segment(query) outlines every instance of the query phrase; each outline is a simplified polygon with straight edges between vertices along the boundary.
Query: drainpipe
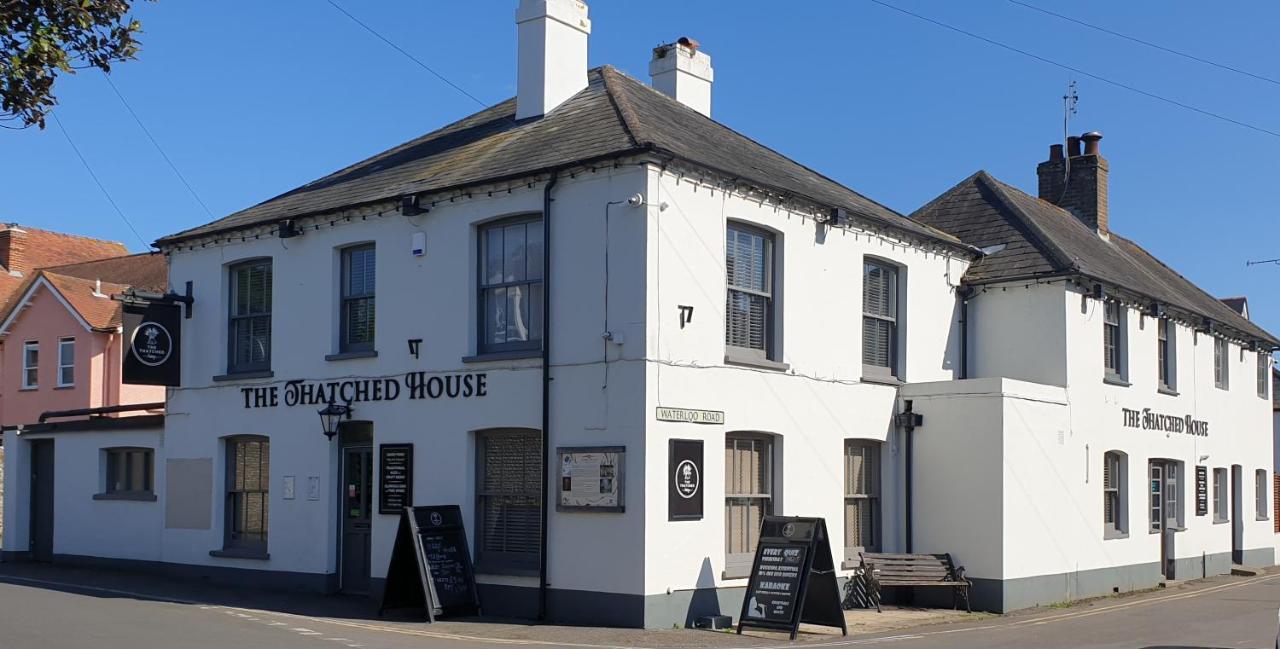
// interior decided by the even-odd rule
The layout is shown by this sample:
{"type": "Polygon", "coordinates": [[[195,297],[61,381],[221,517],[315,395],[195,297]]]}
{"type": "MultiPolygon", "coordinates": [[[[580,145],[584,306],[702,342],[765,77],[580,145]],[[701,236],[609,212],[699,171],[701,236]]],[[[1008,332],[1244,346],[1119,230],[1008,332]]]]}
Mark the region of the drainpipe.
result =
{"type": "Polygon", "coordinates": [[[970,378],[968,359],[969,359],[969,311],[968,302],[975,295],[975,290],[969,286],[961,286],[956,293],[960,301],[960,309],[959,336],[960,340],[959,359],[959,379],[965,379],[970,378]]]}
{"type": "Polygon", "coordinates": [[[906,398],[903,402],[903,410],[894,417],[895,425],[904,430],[905,442],[904,476],[905,480],[904,499],[904,537],[905,553],[913,553],[913,431],[923,423],[923,416],[913,411],[913,400],[906,398]]]}
{"type": "Polygon", "coordinates": [[[538,620],[545,620],[547,616],[548,582],[548,516],[550,495],[549,474],[551,446],[549,438],[550,416],[550,346],[552,314],[551,305],[552,213],[551,208],[553,200],[551,194],[558,181],[558,172],[553,172],[544,188],[543,207],[543,287],[542,309],[544,321],[541,351],[542,373],[541,417],[542,462],[541,466],[540,545],[538,620]]]}

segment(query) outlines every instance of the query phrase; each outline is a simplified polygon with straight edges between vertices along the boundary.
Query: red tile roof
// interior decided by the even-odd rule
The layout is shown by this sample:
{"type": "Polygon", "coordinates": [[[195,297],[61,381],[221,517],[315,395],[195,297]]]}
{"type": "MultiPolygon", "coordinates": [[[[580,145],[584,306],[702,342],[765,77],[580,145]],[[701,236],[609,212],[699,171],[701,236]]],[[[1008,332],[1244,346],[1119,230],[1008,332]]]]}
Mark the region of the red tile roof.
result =
{"type": "Polygon", "coordinates": [[[26,232],[25,243],[25,253],[26,263],[33,269],[70,264],[98,259],[128,255],[128,249],[121,243],[27,227],[18,226],[26,232]]]}
{"type": "Polygon", "coordinates": [[[143,253],[37,270],[28,280],[20,282],[12,298],[0,310],[0,323],[8,319],[13,308],[39,278],[44,278],[91,328],[113,330],[121,325],[121,302],[109,298],[110,294],[119,294],[130,288],[152,292],[163,292],[167,286],[167,258],[160,253],[143,253]]]}
{"type": "Polygon", "coordinates": [[[57,274],[49,271],[40,271],[42,275],[90,327],[96,330],[113,330],[121,325],[121,303],[110,298],[110,294],[123,292],[127,285],[104,282],[99,285],[97,281],[57,274]]]}

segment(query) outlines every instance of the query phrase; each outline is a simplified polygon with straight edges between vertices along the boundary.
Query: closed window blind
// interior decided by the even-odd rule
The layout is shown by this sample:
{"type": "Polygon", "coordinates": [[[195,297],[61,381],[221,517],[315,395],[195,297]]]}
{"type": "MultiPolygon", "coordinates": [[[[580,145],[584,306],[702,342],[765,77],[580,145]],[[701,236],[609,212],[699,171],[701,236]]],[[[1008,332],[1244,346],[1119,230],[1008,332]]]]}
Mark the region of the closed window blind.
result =
{"type": "Polygon", "coordinates": [[[1124,513],[1125,492],[1124,471],[1125,456],[1121,452],[1112,451],[1104,454],[1103,471],[1104,523],[1105,532],[1111,534],[1124,534],[1127,530],[1127,524],[1124,513]]]}
{"type": "Polygon", "coordinates": [[[503,431],[478,434],[478,541],[477,562],[490,571],[537,568],[540,539],[541,457],[541,435],[536,431],[503,431]]]}
{"type": "Polygon", "coordinates": [[[898,274],[896,268],[875,262],[866,262],[864,266],[863,289],[863,365],[884,368],[891,374],[897,375],[896,360],[898,309],[898,274]]]}
{"type": "Polygon", "coordinates": [[[880,442],[847,439],[844,450],[845,494],[845,539],[846,559],[853,560],[859,551],[879,551],[880,544],[880,442]]]}
{"type": "Polygon", "coordinates": [[[1229,371],[1228,342],[1222,338],[1214,338],[1214,370],[1215,386],[1226,390],[1229,386],[1229,371]]]}
{"type": "Polygon", "coordinates": [[[258,371],[270,369],[271,352],[272,264],[271,260],[259,260],[235,266],[231,271],[230,319],[229,324],[230,356],[228,366],[228,372],[258,371]]]}
{"type": "Polygon", "coordinates": [[[342,253],[343,269],[341,304],[341,352],[371,351],[374,347],[376,264],[376,251],[373,244],[345,249],[342,253]]]}
{"type": "Polygon", "coordinates": [[[1172,341],[1170,329],[1173,325],[1169,319],[1160,319],[1157,326],[1158,340],[1158,378],[1161,387],[1168,389],[1172,387],[1174,383],[1171,361],[1172,360],[1171,347],[1172,341]]]}
{"type": "Polygon", "coordinates": [[[773,240],[771,236],[763,232],[732,224],[727,227],[726,254],[726,345],[758,351],[767,357],[770,351],[773,296],[772,262],[773,240]]]}
{"type": "Polygon", "coordinates": [[[1270,369],[1270,363],[1271,357],[1269,352],[1259,351],[1257,354],[1257,395],[1261,398],[1267,398],[1270,369]]]}
{"type": "Polygon", "coordinates": [[[772,458],[773,444],[771,438],[755,436],[728,436],[726,440],[725,452],[726,500],[726,569],[734,575],[751,566],[763,516],[773,513],[772,495],[773,491],[772,458]]]}
{"type": "Polygon", "coordinates": [[[1256,517],[1259,521],[1268,518],[1267,495],[1267,472],[1262,469],[1255,470],[1255,507],[1256,517]]]}
{"type": "Polygon", "coordinates": [[[1107,300],[1104,304],[1104,360],[1106,375],[1114,377],[1119,377],[1121,373],[1122,342],[1121,337],[1121,305],[1113,300],[1107,300]]]}
{"type": "Polygon", "coordinates": [[[1223,522],[1227,520],[1226,509],[1226,493],[1227,471],[1224,467],[1213,470],[1213,517],[1215,522],[1223,522]]]}
{"type": "Polygon", "coordinates": [[[480,351],[496,351],[539,348],[543,333],[543,266],[544,244],[541,218],[502,221],[485,227],[480,231],[480,351]]]}

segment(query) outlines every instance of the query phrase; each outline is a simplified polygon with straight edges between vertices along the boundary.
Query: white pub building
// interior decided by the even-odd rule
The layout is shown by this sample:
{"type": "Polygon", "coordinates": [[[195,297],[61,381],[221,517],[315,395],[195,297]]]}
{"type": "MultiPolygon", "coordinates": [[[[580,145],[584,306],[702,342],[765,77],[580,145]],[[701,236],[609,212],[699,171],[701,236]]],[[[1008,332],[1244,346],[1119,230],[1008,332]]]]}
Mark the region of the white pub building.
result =
{"type": "Polygon", "coordinates": [[[588,7],[574,0],[522,0],[516,13],[519,47],[517,97],[246,210],[160,240],[174,287],[192,286],[192,318],[181,320],[181,386],[170,389],[162,434],[138,435],[127,423],[82,434],[70,420],[7,429],[4,559],[26,559],[34,542],[51,544],[53,560],[119,566],[273,587],[380,595],[403,505],[460,505],[485,613],[604,625],[670,627],[714,612],[737,616],[762,514],[825,517],[842,578],[855,574],[859,551],[950,553],[972,581],[974,607],[1002,612],[1229,571],[1233,564],[1271,565],[1272,551],[1270,353],[1280,342],[1108,227],[1106,162],[1095,133],[1052,147],[1033,197],[980,171],[907,218],[713,121],[711,58],[689,39],[654,49],[649,86],[610,67],[587,68],[588,7]],[[147,499],[100,499],[103,447],[148,445],[147,499]],[[52,538],[38,539],[29,519],[30,443],[52,439],[54,451],[52,538]],[[317,410],[348,410],[335,431],[324,431],[317,410]]]}

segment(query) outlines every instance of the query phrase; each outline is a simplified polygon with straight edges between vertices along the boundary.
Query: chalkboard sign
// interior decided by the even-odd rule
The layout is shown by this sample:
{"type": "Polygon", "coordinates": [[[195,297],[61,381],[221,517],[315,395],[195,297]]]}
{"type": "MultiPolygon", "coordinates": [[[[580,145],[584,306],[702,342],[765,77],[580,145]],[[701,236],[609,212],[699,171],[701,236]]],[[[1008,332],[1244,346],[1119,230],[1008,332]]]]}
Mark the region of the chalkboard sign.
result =
{"type": "Polygon", "coordinates": [[[848,635],[836,577],[833,557],[824,519],[775,516],[766,516],[762,522],[760,535],[736,633],[741,634],[744,627],[789,631],[791,639],[795,639],[801,622],[841,628],[842,635],[848,635]]]}
{"type": "Polygon", "coordinates": [[[412,507],[413,444],[382,444],[380,447],[379,514],[399,514],[407,507],[412,507]]]}
{"type": "Polygon", "coordinates": [[[437,616],[475,615],[479,613],[479,601],[460,508],[456,505],[407,508],[403,510],[388,570],[383,600],[379,612],[397,608],[424,608],[429,621],[434,622],[437,616]]]}
{"type": "Polygon", "coordinates": [[[1195,482],[1196,516],[1205,516],[1208,512],[1208,491],[1207,466],[1195,466],[1195,482]]]}

